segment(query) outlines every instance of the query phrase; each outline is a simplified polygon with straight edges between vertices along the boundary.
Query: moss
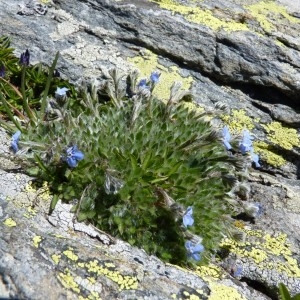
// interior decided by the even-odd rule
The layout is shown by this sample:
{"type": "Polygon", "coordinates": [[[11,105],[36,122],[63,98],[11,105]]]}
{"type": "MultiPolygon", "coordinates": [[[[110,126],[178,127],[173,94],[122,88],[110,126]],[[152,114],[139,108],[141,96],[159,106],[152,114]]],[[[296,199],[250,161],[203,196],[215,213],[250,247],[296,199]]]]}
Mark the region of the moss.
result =
{"type": "Polygon", "coordinates": [[[228,126],[232,132],[240,132],[244,129],[252,130],[255,127],[253,119],[246,115],[246,113],[243,109],[239,110],[233,109],[230,115],[223,115],[221,118],[228,126]]]}
{"type": "Polygon", "coordinates": [[[178,13],[184,16],[185,19],[191,22],[198,24],[206,25],[214,30],[224,29],[226,31],[237,31],[242,30],[246,31],[250,29],[245,24],[230,19],[226,20],[220,19],[213,15],[211,11],[207,10],[194,6],[183,5],[174,0],[162,0],[158,1],[152,0],[150,1],[157,3],[161,8],[166,9],[175,13],[178,13]]]}
{"type": "Polygon", "coordinates": [[[297,132],[296,129],[285,127],[279,122],[273,122],[271,123],[263,126],[267,132],[267,136],[269,140],[275,144],[276,144],[285,149],[290,150],[295,146],[299,146],[300,145],[299,141],[299,137],[297,132]]]}
{"type": "Polygon", "coordinates": [[[170,96],[170,88],[175,81],[179,81],[182,82],[182,90],[189,90],[193,81],[192,76],[183,77],[179,74],[179,70],[177,66],[172,66],[168,68],[158,63],[158,56],[148,50],[145,50],[143,55],[130,58],[128,58],[128,62],[132,63],[140,72],[140,79],[145,78],[149,78],[150,74],[155,70],[158,70],[161,74],[159,82],[156,86],[154,90],[153,95],[163,100],[167,101],[170,96]]]}
{"type": "Polygon", "coordinates": [[[5,225],[9,227],[13,227],[17,226],[17,223],[11,218],[6,219],[3,223],[5,225]]]}

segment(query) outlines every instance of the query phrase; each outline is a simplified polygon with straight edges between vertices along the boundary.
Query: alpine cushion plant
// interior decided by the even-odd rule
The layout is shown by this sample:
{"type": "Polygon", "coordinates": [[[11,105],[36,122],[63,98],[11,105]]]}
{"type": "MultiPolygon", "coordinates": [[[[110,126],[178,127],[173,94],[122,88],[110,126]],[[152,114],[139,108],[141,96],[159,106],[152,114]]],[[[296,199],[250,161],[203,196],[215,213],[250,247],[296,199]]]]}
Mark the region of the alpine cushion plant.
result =
{"type": "MultiPolygon", "coordinates": [[[[79,220],[87,220],[100,229],[142,248],[166,261],[182,265],[199,261],[203,262],[218,249],[220,240],[234,227],[233,221],[230,217],[236,209],[231,203],[229,195],[233,185],[226,178],[234,175],[243,165],[243,157],[228,155],[221,138],[209,122],[201,115],[185,107],[182,102],[187,93],[180,91],[180,84],[174,84],[171,89],[170,98],[166,104],[152,96],[152,91],[160,78],[157,71],[139,85],[136,72],[128,75],[125,83],[122,77],[115,69],[108,74],[106,82],[101,85],[105,90],[94,85],[81,87],[76,93],[76,99],[70,98],[57,85],[51,92],[56,97],[64,96],[64,101],[56,101],[50,117],[47,109],[44,118],[36,111],[36,122],[34,126],[27,125],[26,131],[22,126],[22,145],[24,149],[18,157],[26,160],[27,170],[39,180],[48,182],[54,196],[51,205],[52,210],[58,198],[67,201],[78,199],[74,209],[79,220]],[[26,147],[32,151],[26,153],[26,147]]],[[[12,142],[18,147],[19,136],[15,136],[12,142]]],[[[53,98],[47,97],[48,107],[54,102],[53,98]]]]}

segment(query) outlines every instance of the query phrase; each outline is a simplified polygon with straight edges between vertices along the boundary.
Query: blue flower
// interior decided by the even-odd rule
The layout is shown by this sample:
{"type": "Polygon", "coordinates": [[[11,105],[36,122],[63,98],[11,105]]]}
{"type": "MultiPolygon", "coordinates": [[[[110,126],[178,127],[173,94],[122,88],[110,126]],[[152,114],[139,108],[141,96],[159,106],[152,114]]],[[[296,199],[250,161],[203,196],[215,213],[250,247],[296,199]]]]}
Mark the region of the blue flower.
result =
{"type": "Polygon", "coordinates": [[[242,141],[240,143],[239,147],[242,154],[246,154],[248,152],[252,150],[252,141],[253,137],[250,134],[248,130],[244,130],[243,133],[242,141]]]}
{"type": "Polygon", "coordinates": [[[12,136],[11,147],[14,153],[16,153],[19,149],[18,145],[19,141],[19,140],[21,133],[22,132],[18,131],[12,136]]]}
{"type": "Polygon", "coordinates": [[[190,226],[192,226],[194,222],[193,215],[192,217],[193,211],[193,210],[191,206],[189,206],[184,214],[183,219],[183,223],[185,227],[190,226]]]}
{"type": "Polygon", "coordinates": [[[147,85],[147,80],[145,79],[144,79],[140,80],[140,82],[138,83],[138,87],[141,88],[149,88],[147,85]]]}
{"type": "Polygon", "coordinates": [[[190,257],[197,261],[199,261],[201,258],[200,253],[204,251],[204,247],[201,243],[195,244],[190,241],[186,241],[185,244],[185,248],[186,248],[188,253],[188,257],[190,257]]]}
{"type": "Polygon", "coordinates": [[[226,149],[228,150],[232,149],[232,147],[229,142],[230,142],[231,138],[231,136],[229,130],[227,126],[225,126],[222,131],[223,141],[223,143],[226,149]]]}
{"type": "Polygon", "coordinates": [[[69,89],[65,87],[61,88],[57,87],[57,89],[55,93],[55,97],[57,98],[61,98],[66,96],[66,92],[70,90],[69,89]]]}
{"type": "Polygon", "coordinates": [[[70,147],[65,151],[67,152],[67,156],[66,160],[69,167],[73,168],[77,166],[78,162],[82,160],[84,158],[84,154],[80,151],[78,149],[76,145],[71,147],[70,147]]]}
{"type": "Polygon", "coordinates": [[[19,65],[28,66],[30,62],[30,54],[28,49],[26,49],[26,51],[22,53],[21,54],[19,62],[21,64],[19,65]]]}
{"type": "Polygon", "coordinates": [[[253,163],[255,163],[256,168],[260,168],[261,166],[259,163],[259,156],[255,153],[254,153],[252,148],[250,155],[251,155],[251,159],[253,163]]]}
{"type": "Polygon", "coordinates": [[[243,269],[243,268],[242,266],[238,266],[236,265],[235,267],[231,269],[231,275],[235,277],[240,277],[242,273],[243,269]]]}
{"type": "Polygon", "coordinates": [[[159,72],[155,71],[151,73],[150,78],[151,82],[155,84],[159,82],[159,78],[161,74],[159,72]]]}

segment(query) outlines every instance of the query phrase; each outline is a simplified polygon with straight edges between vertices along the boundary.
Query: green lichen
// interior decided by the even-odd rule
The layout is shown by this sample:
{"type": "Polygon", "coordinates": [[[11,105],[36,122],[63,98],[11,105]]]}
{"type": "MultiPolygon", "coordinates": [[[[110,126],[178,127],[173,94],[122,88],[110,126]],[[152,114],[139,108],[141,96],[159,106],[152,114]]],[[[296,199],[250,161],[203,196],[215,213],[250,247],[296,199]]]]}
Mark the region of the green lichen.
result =
{"type": "Polygon", "coordinates": [[[290,150],[295,146],[300,146],[299,137],[296,129],[285,127],[279,122],[276,122],[276,121],[269,124],[263,126],[267,132],[267,136],[268,140],[275,144],[276,144],[285,149],[290,150]]]}
{"type": "Polygon", "coordinates": [[[177,13],[181,14],[187,20],[194,23],[199,24],[205,25],[215,30],[223,29],[230,32],[233,31],[237,31],[241,30],[248,31],[249,29],[246,24],[229,19],[223,20],[217,17],[209,10],[207,10],[194,6],[183,5],[174,0],[161,0],[159,1],[153,0],[150,1],[157,3],[161,8],[177,13]]]}
{"type": "Polygon", "coordinates": [[[170,88],[174,82],[179,81],[182,83],[182,90],[189,90],[193,81],[192,76],[184,77],[180,75],[178,67],[172,66],[168,68],[158,63],[158,56],[148,50],[145,50],[142,55],[126,59],[132,64],[132,65],[140,71],[140,79],[145,78],[149,78],[150,74],[155,70],[157,70],[161,73],[159,82],[156,86],[153,95],[159,99],[167,101],[170,96],[170,88]]]}

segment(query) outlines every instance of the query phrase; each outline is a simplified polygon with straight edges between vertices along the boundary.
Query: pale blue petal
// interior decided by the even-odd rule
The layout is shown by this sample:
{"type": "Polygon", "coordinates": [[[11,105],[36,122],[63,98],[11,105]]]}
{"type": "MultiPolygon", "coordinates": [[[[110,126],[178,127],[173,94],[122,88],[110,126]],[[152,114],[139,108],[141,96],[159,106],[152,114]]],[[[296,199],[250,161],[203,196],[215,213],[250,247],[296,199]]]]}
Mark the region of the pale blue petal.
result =
{"type": "Polygon", "coordinates": [[[193,249],[194,254],[196,252],[198,252],[199,253],[204,251],[204,246],[201,244],[196,244],[193,249]]]}
{"type": "Polygon", "coordinates": [[[16,141],[17,143],[20,137],[21,133],[19,130],[12,136],[12,140],[16,141]]]}
{"type": "Polygon", "coordinates": [[[191,241],[186,241],[185,244],[185,248],[189,251],[187,252],[192,252],[192,249],[193,245],[191,241]]]}
{"type": "Polygon", "coordinates": [[[194,260],[199,261],[200,261],[201,257],[199,253],[192,253],[191,256],[194,260]]]}
{"type": "Polygon", "coordinates": [[[11,147],[14,153],[15,153],[19,150],[17,142],[14,140],[11,142],[11,147]]]}
{"type": "Polygon", "coordinates": [[[72,157],[67,157],[67,163],[69,166],[69,167],[73,168],[77,166],[77,160],[72,157]]]}
{"type": "Polygon", "coordinates": [[[78,161],[82,160],[84,158],[84,154],[80,151],[78,150],[74,152],[72,156],[72,157],[78,161]]]}

